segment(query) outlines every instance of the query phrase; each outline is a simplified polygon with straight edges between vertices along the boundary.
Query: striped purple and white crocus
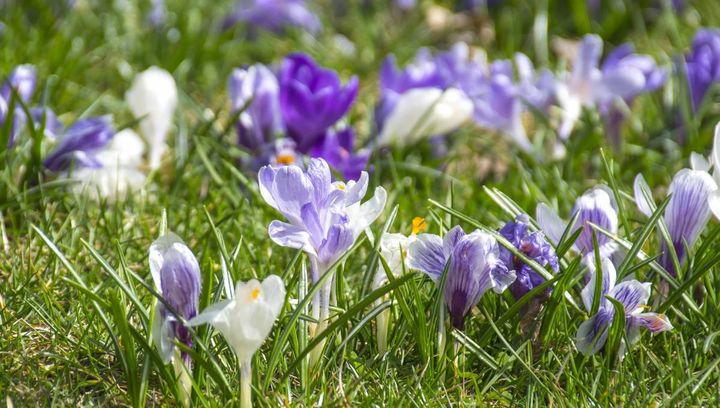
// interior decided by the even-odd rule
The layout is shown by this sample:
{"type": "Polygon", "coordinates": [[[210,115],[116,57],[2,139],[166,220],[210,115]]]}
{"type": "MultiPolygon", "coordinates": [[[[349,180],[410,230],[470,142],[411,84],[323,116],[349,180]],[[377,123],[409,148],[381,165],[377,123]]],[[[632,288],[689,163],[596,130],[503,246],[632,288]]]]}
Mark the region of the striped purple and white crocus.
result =
{"type": "MultiPolygon", "coordinates": [[[[687,257],[685,248],[692,248],[711,217],[711,200],[718,187],[712,176],[706,171],[686,169],[681,169],[674,177],[668,189],[668,194],[673,194],[665,210],[664,219],[677,258],[681,268],[687,257]]],[[[644,215],[651,216],[655,207],[650,189],[642,174],[638,174],[635,179],[634,186],[634,193],[637,206],[644,215]]],[[[674,278],[678,272],[675,267],[673,258],[665,240],[661,239],[661,252],[660,263],[674,278]]]]}
{"type": "Polygon", "coordinates": [[[460,226],[456,226],[442,237],[432,234],[421,234],[409,245],[407,259],[410,268],[422,271],[438,284],[442,281],[442,277],[447,265],[447,276],[444,288],[444,300],[449,310],[451,321],[454,327],[460,330],[464,328],[465,317],[472,307],[476,305],[487,291],[492,290],[497,293],[502,293],[516,278],[515,272],[509,271],[501,260],[497,241],[488,233],[476,230],[467,235],[460,226]]]}
{"type": "MultiPolygon", "coordinates": [[[[616,271],[610,258],[603,258],[601,265],[601,270],[592,273],[602,273],[602,286],[600,293],[599,307],[597,313],[581,324],[576,337],[576,348],[585,355],[591,355],[596,353],[604,347],[608,337],[609,330],[615,317],[615,307],[606,297],[613,298],[623,305],[626,324],[626,340],[631,345],[639,339],[641,329],[646,328],[652,333],[656,333],[671,330],[673,327],[665,315],[646,311],[648,307],[647,305],[651,292],[651,284],[647,282],[640,282],[636,280],[627,280],[616,284],[616,271]]],[[[584,306],[588,312],[592,311],[596,280],[593,276],[581,293],[584,306]]],[[[621,344],[619,355],[621,359],[624,354],[626,346],[624,339],[621,344]]]]}
{"type": "MultiPolygon", "coordinates": [[[[281,166],[268,165],[261,168],[258,175],[258,179],[261,195],[269,205],[281,213],[288,222],[276,220],[271,222],[268,229],[270,238],[278,245],[305,251],[310,256],[312,283],[317,282],[354,244],[359,236],[381,213],[386,203],[387,194],[383,187],[377,187],[373,195],[368,201],[360,203],[368,190],[368,174],[363,171],[357,181],[333,182],[329,166],[325,160],[313,157],[305,170],[297,165],[281,166]]],[[[313,300],[312,316],[319,321],[319,326],[310,328],[312,332],[319,332],[325,327],[329,314],[330,291],[332,284],[331,275],[313,300]]]]}

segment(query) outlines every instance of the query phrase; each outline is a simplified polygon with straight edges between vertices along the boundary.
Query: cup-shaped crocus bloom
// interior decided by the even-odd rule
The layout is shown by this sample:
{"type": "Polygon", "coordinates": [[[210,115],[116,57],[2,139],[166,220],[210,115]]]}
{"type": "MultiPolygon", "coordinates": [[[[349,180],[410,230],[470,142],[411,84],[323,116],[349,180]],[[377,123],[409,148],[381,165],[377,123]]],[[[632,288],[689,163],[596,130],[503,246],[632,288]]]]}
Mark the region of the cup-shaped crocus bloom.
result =
{"type": "Polygon", "coordinates": [[[277,33],[281,33],[288,27],[299,27],[312,34],[317,33],[321,28],[320,20],[308,7],[305,0],[239,0],[236,5],[234,11],[224,20],[222,25],[223,29],[227,29],[241,22],[251,26],[277,33]]]}
{"type": "Polygon", "coordinates": [[[234,69],[229,80],[229,93],[233,111],[236,112],[244,108],[238,119],[236,127],[238,135],[238,141],[241,146],[252,152],[256,152],[264,145],[273,141],[276,135],[282,132],[283,128],[279,105],[279,86],[275,74],[263,64],[256,64],[245,69],[234,69]]]}
{"type": "MultiPolygon", "coordinates": [[[[577,213],[577,219],[573,229],[568,236],[572,235],[576,230],[582,228],[582,231],[572,247],[584,256],[594,252],[593,238],[594,228],[589,224],[593,224],[613,234],[618,233],[618,214],[617,205],[612,191],[607,186],[599,185],[586,192],[576,200],[574,207],[571,213],[571,220],[577,213]]],[[[557,246],[568,224],[559,218],[557,214],[545,204],[541,203],[536,208],[536,219],[541,229],[552,242],[557,246]]],[[[617,244],[610,237],[599,231],[595,232],[601,257],[606,257],[612,254],[617,248],[617,244]]]]}
{"type": "MultiPolygon", "coordinates": [[[[163,302],[157,304],[153,330],[153,339],[165,364],[173,359],[175,348],[174,339],[192,348],[192,338],[186,326],[178,318],[189,320],[195,317],[197,313],[201,284],[200,270],[197,260],[191,251],[177,235],[168,232],[153,242],[149,250],[149,260],[152,277],[157,291],[171,309],[167,308],[163,302]]],[[[185,362],[189,363],[189,356],[185,353],[181,353],[185,362]]]]}
{"type": "MultiPolygon", "coordinates": [[[[525,214],[519,214],[514,222],[509,222],[498,232],[523,254],[543,267],[549,266],[552,271],[557,272],[559,268],[558,258],[553,247],[547,241],[543,233],[539,231],[531,232],[529,228],[529,217],[525,214]]],[[[500,258],[508,270],[515,272],[517,278],[510,287],[510,291],[515,298],[518,299],[546,280],[504,246],[500,246],[500,258]]],[[[548,288],[546,293],[550,292],[552,288],[548,288]]]]}
{"type": "Polygon", "coordinates": [[[25,114],[21,106],[17,103],[15,103],[14,111],[10,112],[13,96],[13,88],[24,104],[28,104],[34,92],[37,82],[36,69],[31,65],[19,65],[10,73],[0,88],[0,126],[4,126],[6,120],[12,120],[8,145],[11,148],[15,143],[19,132],[26,120],[25,114]]]}
{"type": "Polygon", "coordinates": [[[562,122],[558,131],[561,138],[567,139],[571,133],[575,123],[579,119],[583,107],[596,107],[601,104],[618,98],[622,99],[636,95],[646,87],[646,76],[641,68],[630,64],[618,69],[609,69],[605,72],[599,67],[603,46],[602,39],[596,35],[586,35],[582,40],[574,60],[572,72],[559,84],[557,95],[559,104],[562,109],[562,122]]]}
{"type": "Polygon", "coordinates": [[[320,66],[310,57],[296,52],[287,57],[284,61],[279,75],[280,85],[280,110],[289,135],[296,143],[299,151],[305,153],[321,141],[327,130],[348,112],[357,95],[358,87],[358,79],[354,76],[343,86],[336,72],[320,66]]]}
{"type": "Polygon", "coordinates": [[[165,141],[173,122],[173,117],[177,104],[177,90],[175,82],[171,74],[163,69],[153,66],[138,74],[135,78],[131,87],[126,94],[126,100],[134,116],[140,120],[140,127],[141,133],[147,141],[150,149],[149,154],[150,167],[154,169],[159,167],[161,158],[167,147],[165,141]]]}
{"type": "Polygon", "coordinates": [[[104,198],[111,201],[124,198],[128,193],[140,191],[146,180],[146,176],[139,168],[145,148],[142,140],[136,133],[129,129],[125,129],[114,136],[104,149],[100,150],[95,156],[102,167],[96,168],[84,167],[73,170],[69,177],[77,182],[72,189],[79,194],[88,194],[92,198],[99,200],[104,198]]]}
{"type": "Polygon", "coordinates": [[[387,195],[383,187],[377,187],[374,196],[366,203],[359,203],[367,192],[368,176],[366,172],[362,172],[358,181],[338,182],[333,183],[329,167],[324,159],[315,158],[310,160],[306,171],[296,165],[284,166],[265,166],[259,172],[258,179],[261,193],[266,202],[281,213],[289,222],[273,221],[269,227],[269,233],[272,240],[279,245],[304,250],[317,262],[321,273],[325,271],[349,249],[363,230],[369,226],[380,214],[384,207],[387,195]]]}
{"type": "MultiPolygon", "coordinates": [[[[693,152],[690,158],[690,165],[692,170],[707,172],[711,174],[716,183],[720,188],[720,159],[720,121],[715,127],[713,143],[711,153],[707,159],[703,156],[697,153],[693,152]]],[[[709,205],[712,212],[716,219],[720,220],[720,189],[719,189],[712,192],[709,198],[709,205]]]]}
{"type": "Polygon", "coordinates": [[[77,167],[100,168],[102,164],[96,154],[104,148],[115,134],[115,129],[113,128],[110,116],[104,116],[79,120],[65,131],[62,138],[53,152],[46,157],[44,164],[47,169],[56,172],[68,169],[74,163],[77,167]]]}
{"type": "Polygon", "coordinates": [[[318,145],[310,151],[310,156],[322,158],[327,161],[330,166],[341,174],[344,179],[349,180],[357,180],[360,176],[363,170],[366,170],[370,154],[370,150],[364,149],[354,152],[354,144],[355,134],[352,128],[348,127],[338,131],[332,130],[327,133],[321,145],[318,145]]]}
{"type": "Polygon", "coordinates": [[[463,91],[453,88],[443,90],[436,88],[415,88],[400,95],[394,109],[388,117],[379,136],[378,141],[379,145],[410,145],[431,136],[448,133],[460,127],[471,118],[473,110],[473,104],[463,91]]]}
{"type": "Polygon", "coordinates": [[[414,60],[401,69],[398,65],[395,56],[391,54],[386,57],[380,70],[380,99],[375,109],[374,117],[377,132],[381,132],[388,117],[395,108],[400,95],[411,89],[420,88],[435,88],[442,89],[446,87],[447,82],[443,77],[436,62],[429,51],[423,47],[417,52],[414,60]]]}
{"type": "MultiPolygon", "coordinates": [[[[668,194],[672,194],[665,210],[664,219],[671,240],[680,265],[682,265],[686,259],[685,247],[691,248],[696,242],[711,216],[711,209],[710,204],[711,198],[718,189],[716,182],[707,172],[698,170],[682,169],[674,177],[668,189],[668,194]]],[[[636,203],[640,211],[648,217],[652,215],[653,206],[649,201],[652,197],[649,187],[641,173],[635,177],[634,192],[636,203]]],[[[661,252],[660,263],[673,276],[677,276],[677,271],[674,266],[674,261],[665,240],[661,239],[661,252]]]]}
{"type": "MultiPolygon", "coordinates": [[[[639,338],[641,328],[645,328],[654,333],[671,330],[672,326],[665,315],[647,312],[647,303],[651,293],[651,286],[649,282],[642,283],[636,280],[629,280],[621,282],[616,285],[616,272],[612,262],[609,258],[603,258],[602,263],[602,270],[593,273],[602,273],[602,287],[600,293],[599,307],[598,312],[580,325],[577,335],[576,346],[581,353],[591,355],[602,349],[606,342],[610,328],[615,316],[615,309],[613,305],[605,296],[611,297],[623,304],[626,323],[626,337],[630,345],[636,342],[639,338]]],[[[581,294],[585,308],[589,313],[592,309],[596,279],[593,275],[581,294]]],[[[620,357],[625,352],[624,339],[621,346],[620,357]]]]}
{"type": "Polygon", "coordinates": [[[720,82],[720,30],[716,29],[699,29],[694,38],[691,50],[685,59],[687,78],[693,110],[697,110],[700,106],[712,84],[720,82]]]}
{"type": "Polygon", "coordinates": [[[424,272],[438,284],[449,261],[444,289],[444,299],[449,311],[454,328],[462,330],[464,326],[465,315],[478,303],[484,293],[491,289],[497,293],[502,293],[516,278],[515,273],[508,270],[500,258],[498,242],[489,234],[478,230],[466,235],[460,226],[456,226],[442,238],[432,234],[420,234],[415,241],[411,243],[408,252],[408,263],[411,268],[424,272]]]}

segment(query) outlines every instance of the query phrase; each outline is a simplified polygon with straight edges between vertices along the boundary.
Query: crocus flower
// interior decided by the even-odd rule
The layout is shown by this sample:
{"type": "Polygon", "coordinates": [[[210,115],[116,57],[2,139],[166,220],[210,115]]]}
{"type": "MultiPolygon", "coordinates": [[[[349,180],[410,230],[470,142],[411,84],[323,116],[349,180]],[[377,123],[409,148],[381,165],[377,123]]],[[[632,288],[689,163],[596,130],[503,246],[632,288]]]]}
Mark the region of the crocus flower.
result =
{"type": "Polygon", "coordinates": [[[56,172],[68,169],[74,162],[77,167],[101,168],[102,164],[97,157],[97,153],[108,144],[108,143],[115,134],[115,130],[112,125],[110,116],[104,116],[79,120],[65,131],[62,138],[52,153],[48,155],[44,161],[45,167],[51,171],[56,172]]]}
{"type": "Polygon", "coordinates": [[[394,0],[394,5],[398,8],[404,10],[409,10],[413,9],[416,5],[416,0],[394,0]]]}
{"type": "MultiPolygon", "coordinates": [[[[306,170],[295,165],[283,166],[265,166],[259,170],[258,179],[261,194],[267,203],[281,213],[288,222],[275,220],[268,227],[270,237],[276,244],[305,251],[310,257],[313,283],[318,281],[340,257],[350,249],[358,237],[380,214],[385,204],[388,193],[381,187],[377,187],[374,196],[364,203],[360,203],[368,188],[368,174],[362,171],[358,181],[338,182],[333,183],[329,167],[324,159],[315,158],[310,160],[306,170]]],[[[323,328],[329,315],[329,298],[332,276],[326,282],[313,302],[313,316],[321,322],[319,327],[323,328]]]]}
{"type": "MultiPolygon", "coordinates": [[[[197,260],[191,251],[177,235],[168,232],[153,242],[149,250],[149,260],[152,277],[157,291],[171,308],[171,311],[162,303],[157,304],[153,330],[153,340],[157,346],[163,361],[167,363],[171,361],[175,352],[175,339],[191,348],[193,343],[191,336],[186,326],[177,317],[187,320],[193,319],[197,313],[201,284],[200,270],[197,260]]],[[[182,353],[183,359],[187,365],[190,360],[186,353],[182,353]]]]}
{"type": "MultiPolygon", "coordinates": [[[[577,219],[572,231],[570,231],[568,236],[572,235],[576,230],[582,228],[582,231],[572,247],[584,256],[594,253],[593,236],[593,228],[590,224],[594,224],[615,235],[618,230],[618,211],[613,192],[605,186],[599,185],[589,190],[577,199],[571,213],[571,219],[577,214],[577,219]]],[[[557,245],[567,227],[567,223],[559,218],[556,212],[541,202],[536,208],[536,219],[542,230],[551,241],[557,245]]],[[[598,244],[598,248],[602,258],[610,255],[617,249],[617,245],[612,239],[598,230],[595,234],[598,244]]]]}
{"type": "Polygon", "coordinates": [[[224,20],[222,25],[223,29],[227,29],[241,22],[251,26],[277,33],[282,33],[287,27],[296,27],[301,28],[312,34],[319,32],[321,28],[321,24],[319,19],[309,8],[305,0],[239,0],[236,4],[234,11],[224,20]]]}
{"type": "Polygon", "coordinates": [[[66,177],[77,182],[72,189],[78,194],[85,194],[97,200],[104,199],[111,201],[124,198],[128,193],[140,191],[145,184],[146,176],[140,169],[145,148],[143,140],[129,128],[117,133],[103,149],[97,152],[95,156],[101,167],[97,168],[87,167],[76,168],[66,177]]]}
{"type": "MultiPolygon", "coordinates": [[[[525,214],[521,214],[516,217],[515,221],[506,223],[499,233],[523,254],[545,268],[549,266],[551,270],[555,272],[559,270],[558,258],[553,247],[546,240],[544,234],[540,231],[530,232],[529,227],[529,217],[525,214]]],[[[500,246],[500,259],[509,271],[514,271],[517,277],[510,287],[510,291],[515,298],[518,299],[546,280],[505,247],[500,246]]],[[[548,287],[547,294],[552,290],[548,287]]]]}
{"type": "Polygon", "coordinates": [[[608,136],[617,146],[620,142],[620,127],[624,119],[624,115],[617,105],[622,102],[629,107],[635,98],[642,93],[648,93],[659,89],[665,82],[667,78],[667,72],[657,66],[652,57],[635,53],[632,44],[623,44],[612,51],[605,59],[602,65],[602,71],[604,76],[621,76],[623,72],[640,72],[644,77],[644,87],[625,93],[623,97],[610,100],[601,101],[599,109],[604,121],[608,136]]]}
{"type": "Polygon", "coordinates": [[[562,110],[562,122],[558,131],[561,138],[566,139],[570,136],[575,123],[579,118],[583,107],[596,107],[601,104],[609,103],[618,98],[630,98],[642,91],[646,86],[646,75],[642,68],[633,64],[624,64],[619,70],[614,62],[609,65],[607,71],[600,68],[600,60],[603,46],[602,39],[596,35],[586,35],[582,40],[573,63],[573,70],[564,80],[559,83],[557,94],[558,102],[562,110]]]}
{"type": "Polygon", "coordinates": [[[259,348],[269,334],[284,304],[286,292],[284,284],[281,278],[275,275],[270,275],[261,283],[254,279],[246,283],[240,281],[236,283],[234,298],[221,301],[208,307],[200,314],[190,320],[189,325],[194,326],[207,323],[222,333],[228,344],[234,351],[240,363],[241,369],[241,408],[251,407],[251,360],[253,355],[259,348]]]}
{"type": "MultiPolygon", "coordinates": [[[[593,273],[602,273],[602,287],[600,293],[601,297],[598,312],[580,325],[577,335],[576,346],[581,353],[588,355],[594,354],[603,348],[606,342],[610,328],[615,316],[615,309],[613,305],[605,296],[608,296],[618,301],[623,305],[626,324],[626,337],[630,345],[636,342],[639,338],[641,328],[647,328],[652,334],[670,330],[673,328],[665,315],[647,312],[647,303],[651,293],[651,284],[647,282],[643,283],[636,280],[629,280],[621,282],[616,285],[616,272],[612,262],[606,257],[602,261],[602,269],[593,273]]],[[[582,299],[587,312],[591,311],[594,297],[596,278],[592,277],[581,293],[582,299]]],[[[625,349],[624,340],[619,356],[624,354],[625,349]]]]}
{"type": "Polygon", "coordinates": [[[147,140],[150,148],[149,157],[150,166],[153,170],[159,167],[161,158],[167,148],[165,141],[173,122],[173,117],[177,104],[177,90],[175,82],[171,74],[163,69],[153,66],[138,74],[135,78],[131,87],[126,94],[126,100],[135,117],[140,119],[140,127],[141,133],[147,140]]]}
{"type": "Polygon", "coordinates": [[[355,134],[352,128],[348,127],[339,131],[332,130],[327,133],[322,144],[315,147],[309,154],[313,157],[317,157],[325,159],[331,167],[336,170],[347,180],[357,180],[360,176],[362,171],[366,169],[370,154],[369,150],[365,149],[354,152],[354,144],[355,134]]]}
{"type": "Polygon", "coordinates": [[[414,88],[400,95],[393,110],[387,118],[378,139],[379,145],[410,145],[430,136],[448,133],[460,127],[470,119],[473,111],[473,102],[461,91],[454,88],[443,90],[436,88],[414,88]]]}
{"type": "Polygon", "coordinates": [[[348,112],[357,95],[358,87],[358,79],[354,75],[346,85],[342,85],[336,72],[319,66],[312,58],[304,54],[296,53],[287,57],[283,63],[279,76],[280,80],[280,110],[287,129],[288,136],[296,142],[299,151],[305,153],[321,141],[328,129],[348,112]]]}
{"type": "Polygon", "coordinates": [[[685,67],[691,100],[693,109],[697,111],[705,97],[706,93],[713,84],[720,82],[720,29],[699,29],[694,37],[690,53],[685,57],[685,67]]]}
{"type": "Polygon", "coordinates": [[[167,12],[165,2],[164,0],[151,0],[151,9],[147,17],[148,21],[152,26],[157,27],[162,27],[165,23],[167,16],[167,12]]]}
{"type": "Polygon", "coordinates": [[[398,65],[395,56],[391,54],[386,57],[380,70],[380,99],[375,109],[375,122],[377,131],[381,132],[388,117],[394,110],[400,96],[411,89],[422,88],[433,88],[444,89],[447,85],[447,81],[443,76],[438,65],[432,56],[429,50],[422,48],[417,52],[414,60],[401,69],[398,65]]]}
{"type": "Polygon", "coordinates": [[[515,279],[515,273],[507,269],[501,260],[497,241],[487,233],[478,230],[466,235],[460,226],[456,226],[442,238],[432,234],[421,234],[410,245],[408,252],[408,263],[411,268],[424,272],[438,284],[449,261],[444,289],[444,299],[449,311],[453,326],[461,331],[464,327],[465,315],[478,303],[484,293],[491,289],[497,293],[502,293],[515,279]]]}
{"type": "Polygon", "coordinates": [[[283,132],[283,127],[279,104],[279,86],[275,74],[262,64],[256,64],[245,69],[234,69],[230,77],[229,84],[229,91],[233,112],[244,108],[243,112],[239,115],[236,127],[238,135],[239,144],[252,152],[257,152],[264,144],[272,142],[276,135],[283,132]]]}
{"type": "MultiPolygon", "coordinates": [[[[694,245],[710,218],[711,214],[709,200],[718,189],[716,182],[707,172],[698,170],[682,169],[674,177],[668,189],[668,194],[672,194],[665,210],[664,219],[671,240],[680,265],[683,265],[686,259],[685,244],[689,249],[694,245]]],[[[648,217],[652,215],[654,206],[651,202],[652,198],[651,192],[642,174],[638,174],[635,179],[634,186],[634,192],[636,203],[640,211],[648,217]]],[[[677,271],[674,266],[673,259],[665,240],[661,240],[661,251],[660,264],[673,276],[677,276],[677,271]]]]}
{"type": "Polygon", "coordinates": [[[8,142],[8,147],[12,147],[15,143],[18,135],[26,119],[25,114],[21,106],[16,103],[13,111],[10,112],[13,95],[12,88],[16,91],[23,103],[28,104],[34,92],[37,81],[36,71],[33,65],[19,65],[10,73],[0,88],[0,126],[3,126],[7,120],[11,120],[10,135],[8,142]]]}

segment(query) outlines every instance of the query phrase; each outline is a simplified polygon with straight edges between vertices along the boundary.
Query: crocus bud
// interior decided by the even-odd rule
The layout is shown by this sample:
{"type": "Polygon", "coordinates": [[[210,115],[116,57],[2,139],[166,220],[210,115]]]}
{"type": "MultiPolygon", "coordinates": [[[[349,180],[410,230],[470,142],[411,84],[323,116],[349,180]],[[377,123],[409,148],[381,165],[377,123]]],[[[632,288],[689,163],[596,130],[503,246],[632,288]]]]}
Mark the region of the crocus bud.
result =
{"type": "Polygon", "coordinates": [[[471,118],[473,111],[473,103],[463,92],[454,88],[450,88],[444,91],[436,88],[415,88],[404,93],[399,96],[393,110],[386,119],[379,137],[379,145],[406,145],[414,143],[433,135],[449,133],[462,125],[471,118]]]}
{"type": "Polygon", "coordinates": [[[279,85],[276,77],[267,67],[261,64],[256,64],[245,69],[234,69],[229,80],[229,91],[232,108],[234,112],[244,108],[243,112],[239,115],[237,126],[238,140],[240,145],[251,151],[257,151],[264,145],[271,142],[277,134],[283,131],[283,124],[280,116],[279,99],[279,85]]]}
{"type": "Polygon", "coordinates": [[[36,68],[32,65],[19,65],[8,76],[0,89],[0,95],[4,100],[9,102],[11,97],[12,92],[11,88],[14,88],[24,103],[28,103],[30,100],[36,88],[37,81],[36,68]]]}
{"type": "Polygon", "coordinates": [[[175,82],[170,73],[158,67],[151,67],[136,76],[131,87],[126,94],[126,100],[136,118],[141,119],[140,124],[141,133],[146,139],[150,147],[149,157],[151,169],[159,168],[160,160],[167,147],[164,141],[172,125],[174,112],[177,104],[177,90],[175,82]]]}
{"type": "MultiPolygon", "coordinates": [[[[192,338],[187,328],[177,317],[187,320],[192,319],[197,313],[201,283],[200,271],[198,263],[192,252],[177,235],[169,232],[153,242],[149,250],[149,261],[152,276],[156,289],[171,309],[170,311],[162,302],[157,305],[153,331],[153,340],[157,346],[165,363],[171,362],[175,349],[174,338],[192,348],[192,338]]],[[[189,360],[187,354],[183,354],[183,359],[189,360]]]]}

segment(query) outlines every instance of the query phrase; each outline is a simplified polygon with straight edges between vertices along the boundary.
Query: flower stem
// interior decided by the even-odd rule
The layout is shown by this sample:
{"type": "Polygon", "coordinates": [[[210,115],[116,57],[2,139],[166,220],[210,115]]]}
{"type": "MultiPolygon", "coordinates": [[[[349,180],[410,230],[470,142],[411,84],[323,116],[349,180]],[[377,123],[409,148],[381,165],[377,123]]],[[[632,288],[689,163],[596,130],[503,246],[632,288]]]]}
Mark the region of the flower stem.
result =
{"type": "Polygon", "coordinates": [[[252,408],[251,384],[252,380],[251,375],[251,357],[246,360],[240,363],[241,375],[241,399],[240,408],[252,408]]]}

